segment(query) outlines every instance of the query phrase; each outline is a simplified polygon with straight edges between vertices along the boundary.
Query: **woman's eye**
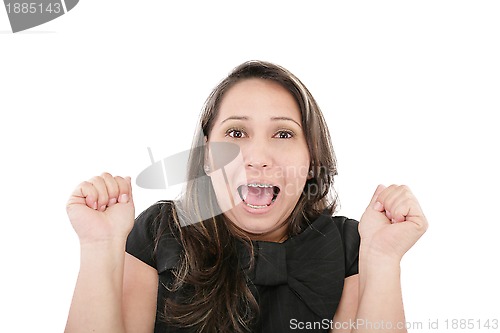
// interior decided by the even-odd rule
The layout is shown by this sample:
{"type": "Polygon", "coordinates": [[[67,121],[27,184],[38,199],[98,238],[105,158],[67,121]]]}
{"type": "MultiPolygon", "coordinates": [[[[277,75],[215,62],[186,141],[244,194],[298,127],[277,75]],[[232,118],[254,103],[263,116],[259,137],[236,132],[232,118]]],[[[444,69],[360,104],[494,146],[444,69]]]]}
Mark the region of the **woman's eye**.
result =
{"type": "Polygon", "coordinates": [[[289,131],[280,131],[276,133],[275,137],[282,139],[288,139],[293,137],[293,133],[289,131]]]}
{"type": "Polygon", "coordinates": [[[232,138],[242,138],[244,134],[244,132],[240,130],[236,129],[231,129],[226,132],[226,136],[228,136],[232,138]]]}

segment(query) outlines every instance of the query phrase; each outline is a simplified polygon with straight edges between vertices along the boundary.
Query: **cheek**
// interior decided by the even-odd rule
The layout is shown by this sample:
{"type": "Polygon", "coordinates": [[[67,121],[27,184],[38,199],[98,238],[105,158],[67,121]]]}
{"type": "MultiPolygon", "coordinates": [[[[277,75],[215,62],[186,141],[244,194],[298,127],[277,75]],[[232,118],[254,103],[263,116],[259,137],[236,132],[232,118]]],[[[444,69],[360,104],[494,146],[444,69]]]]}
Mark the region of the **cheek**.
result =
{"type": "Polygon", "coordinates": [[[301,151],[290,149],[292,153],[288,153],[280,158],[278,156],[279,165],[287,169],[285,173],[287,177],[296,178],[306,178],[310,168],[310,160],[309,155],[307,151],[301,151]]]}
{"type": "MultiPolygon", "coordinates": [[[[214,156],[210,153],[209,164],[212,169],[212,171],[208,174],[211,179],[212,185],[216,194],[218,203],[223,212],[230,210],[241,202],[241,198],[236,190],[238,184],[242,184],[247,183],[242,152],[238,149],[222,163],[214,163],[214,156]]],[[[221,160],[219,155],[219,161],[221,160]]]]}
{"type": "Polygon", "coordinates": [[[285,178],[285,192],[286,196],[293,197],[298,197],[302,194],[304,187],[306,183],[309,172],[309,160],[308,156],[306,156],[298,159],[296,155],[295,158],[288,159],[283,166],[283,174],[285,178]]]}
{"type": "Polygon", "coordinates": [[[230,210],[241,201],[238,194],[236,196],[236,192],[232,191],[230,186],[226,182],[227,177],[224,173],[219,170],[210,174],[212,184],[216,197],[217,202],[220,208],[223,213],[230,210]]]}

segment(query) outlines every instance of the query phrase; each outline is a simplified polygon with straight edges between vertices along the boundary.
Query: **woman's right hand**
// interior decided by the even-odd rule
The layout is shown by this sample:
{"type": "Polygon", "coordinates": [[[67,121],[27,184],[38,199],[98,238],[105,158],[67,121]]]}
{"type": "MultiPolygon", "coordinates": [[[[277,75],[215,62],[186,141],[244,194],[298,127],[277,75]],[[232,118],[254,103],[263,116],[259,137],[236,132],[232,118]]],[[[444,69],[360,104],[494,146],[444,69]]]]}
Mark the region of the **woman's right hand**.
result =
{"type": "Polygon", "coordinates": [[[132,196],[132,190],[130,177],[123,178],[118,176],[113,177],[110,173],[104,173],[100,176],[94,177],[87,181],[82,182],[73,192],[67,203],[66,209],[70,220],[82,244],[117,241],[124,242],[133,227],[135,211],[132,196]]]}

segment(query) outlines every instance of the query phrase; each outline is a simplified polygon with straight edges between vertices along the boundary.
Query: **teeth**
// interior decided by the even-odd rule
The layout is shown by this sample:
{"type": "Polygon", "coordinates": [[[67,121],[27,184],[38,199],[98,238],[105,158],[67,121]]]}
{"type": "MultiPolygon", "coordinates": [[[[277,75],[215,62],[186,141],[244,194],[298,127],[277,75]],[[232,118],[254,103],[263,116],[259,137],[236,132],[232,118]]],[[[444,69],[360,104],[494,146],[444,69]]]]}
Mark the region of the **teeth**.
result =
{"type": "Polygon", "coordinates": [[[256,209],[260,209],[268,207],[267,205],[253,205],[245,202],[246,205],[252,208],[256,209]]]}
{"type": "Polygon", "coordinates": [[[254,187],[265,188],[269,188],[273,187],[273,185],[267,184],[251,183],[252,184],[247,184],[248,187],[254,187]]]}

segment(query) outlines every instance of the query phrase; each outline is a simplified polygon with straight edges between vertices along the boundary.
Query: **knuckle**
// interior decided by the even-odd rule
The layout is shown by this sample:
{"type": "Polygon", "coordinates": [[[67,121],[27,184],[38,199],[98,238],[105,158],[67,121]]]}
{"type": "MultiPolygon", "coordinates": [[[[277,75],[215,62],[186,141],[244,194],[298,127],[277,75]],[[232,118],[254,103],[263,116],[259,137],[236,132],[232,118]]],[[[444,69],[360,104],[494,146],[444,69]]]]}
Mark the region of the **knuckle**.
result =
{"type": "Polygon", "coordinates": [[[93,187],[93,184],[89,181],[84,181],[82,182],[77,186],[81,188],[86,188],[93,187]]]}
{"type": "Polygon", "coordinates": [[[78,191],[85,195],[95,195],[96,191],[96,190],[92,182],[88,181],[83,181],[76,187],[75,191],[78,191]]]}
{"type": "Polygon", "coordinates": [[[120,186],[120,189],[125,187],[126,183],[123,177],[119,176],[115,176],[114,178],[116,183],[119,188],[120,186]]]}
{"type": "Polygon", "coordinates": [[[399,188],[404,191],[408,191],[409,189],[408,185],[403,185],[405,184],[401,185],[400,184],[399,188]]]}
{"type": "Polygon", "coordinates": [[[107,173],[103,173],[102,176],[108,189],[114,189],[118,186],[116,181],[116,177],[113,177],[111,174],[107,173]]]}
{"type": "Polygon", "coordinates": [[[92,177],[89,181],[93,185],[98,184],[103,182],[105,180],[100,176],[96,176],[92,177]]]}
{"type": "Polygon", "coordinates": [[[112,178],[112,175],[111,174],[107,172],[103,172],[101,175],[101,177],[106,179],[107,178],[112,178]]]}
{"type": "Polygon", "coordinates": [[[417,223],[417,230],[421,233],[419,234],[424,234],[427,230],[429,226],[427,219],[424,217],[423,216],[422,220],[417,223]]]}
{"type": "Polygon", "coordinates": [[[386,189],[388,192],[393,192],[396,188],[397,190],[398,185],[394,184],[389,185],[386,189]]]}
{"type": "Polygon", "coordinates": [[[427,231],[428,227],[429,229],[429,224],[427,220],[427,219],[424,218],[424,220],[422,224],[422,228],[424,232],[427,231]]]}

